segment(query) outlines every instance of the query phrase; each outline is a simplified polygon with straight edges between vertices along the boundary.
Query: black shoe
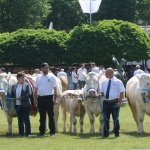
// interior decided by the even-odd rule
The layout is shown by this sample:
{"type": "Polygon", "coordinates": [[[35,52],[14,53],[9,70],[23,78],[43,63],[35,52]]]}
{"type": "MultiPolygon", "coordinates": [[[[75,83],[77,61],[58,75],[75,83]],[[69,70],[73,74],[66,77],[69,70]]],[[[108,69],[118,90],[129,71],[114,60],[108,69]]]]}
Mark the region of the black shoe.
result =
{"type": "Polygon", "coordinates": [[[29,134],[27,134],[26,137],[31,137],[31,135],[29,134]]]}
{"type": "Polygon", "coordinates": [[[55,136],[55,134],[50,134],[50,136],[55,136]]]}
{"type": "Polygon", "coordinates": [[[119,134],[115,134],[115,137],[119,137],[119,134]]]}
{"type": "Polygon", "coordinates": [[[40,133],[36,135],[39,137],[43,137],[44,135],[44,133],[40,133]]]}
{"type": "Polygon", "coordinates": [[[109,135],[103,135],[103,138],[105,138],[109,137],[109,135]]]}

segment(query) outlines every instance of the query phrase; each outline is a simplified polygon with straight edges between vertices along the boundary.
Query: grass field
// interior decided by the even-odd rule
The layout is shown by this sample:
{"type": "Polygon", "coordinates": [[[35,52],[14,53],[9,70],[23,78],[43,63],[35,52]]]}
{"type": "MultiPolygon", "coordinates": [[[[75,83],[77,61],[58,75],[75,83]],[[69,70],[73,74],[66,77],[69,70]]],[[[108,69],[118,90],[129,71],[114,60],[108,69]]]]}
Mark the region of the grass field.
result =
{"type": "MultiPolygon", "coordinates": [[[[98,134],[98,129],[99,125],[98,118],[96,118],[95,128],[96,132],[93,136],[89,135],[89,130],[90,126],[89,123],[88,116],[86,115],[84,123],[84,134],[76,133],[78,134],[66,133],[62,133],[62,117],[60,112],[60,114],[58,126],[59,128],[59,132],[55,135],[57,136],[51,137],[49,136],[48,131],[43,138],[37,138],[36,135],[38,133],[39,121],[39,116],[38,114],[35,118],[31,116],[32,132],[32,136],[29,138],[24,137],[22,138],[18,138],[17,118],[14,118],[13,123],[13,134],[10,136],[6,136],[5,134],[7,127],[7,122],[5,117],[2,110],[1,112],[0,110],[0,150],[119,150],[146,149],[150,149],[150,120],[148,116],[145,116],[145,121],[144,125],[145,131],[142,135],[137,135],[136,132],[136,125],[132,117],[129,106],[127,105],[123,107],[122,106],[120,113],[120,124],[121,128],[120,133],[120,137],[115,139],[114,134],[110,134],[109,138],[105,139],[103,139],[101,135],[98,134]]],[[[67,128],[69,127],[68,123],[69,123],[68,117],[67,119],[67,128]]],[[[79,124],[77,127],[77,132],[79,132],[79,124]]]]}

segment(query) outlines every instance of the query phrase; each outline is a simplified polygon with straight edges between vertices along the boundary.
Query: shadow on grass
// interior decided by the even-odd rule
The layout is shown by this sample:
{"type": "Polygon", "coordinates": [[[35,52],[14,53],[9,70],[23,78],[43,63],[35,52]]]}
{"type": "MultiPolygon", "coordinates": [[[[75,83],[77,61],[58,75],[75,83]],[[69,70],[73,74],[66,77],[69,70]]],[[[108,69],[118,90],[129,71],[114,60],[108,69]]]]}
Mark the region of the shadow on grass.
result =
{"type": "Polygon", "coordinates": [[[131,136],[139,138],[150,137],[150,133],[143,132],[142,134],[137,134],[136,131],[132,132],[134,131],[130,132],[122,132],[122,134],[124,134],[128,136],[131,136]]]}

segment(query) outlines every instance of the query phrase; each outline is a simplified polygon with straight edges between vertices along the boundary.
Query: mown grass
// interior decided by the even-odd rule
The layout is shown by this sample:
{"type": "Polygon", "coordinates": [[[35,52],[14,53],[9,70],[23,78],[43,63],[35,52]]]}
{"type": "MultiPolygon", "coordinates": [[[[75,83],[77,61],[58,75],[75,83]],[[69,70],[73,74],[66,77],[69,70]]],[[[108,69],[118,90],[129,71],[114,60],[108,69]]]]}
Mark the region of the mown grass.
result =
{"type": "MultiPolygon", "coordinates": [[[[98,130],[99,126],[98,118],[96,118],[95,129],[97,133],[96,132],[93,136],[89,135],[89,127],[90,127],[89,123],[88,116],[86,115],[84,123],[84,129],[85,133],[84,134],[76,133],[78,134],[73,134],[68,132],[64,134],[63,132],[62,134],[62,117],[61,112],[60,110],[59,125],[59,132],[54,137],[50,137],[48,131],[43,138],[37,138],[36,135],[38,133],[39,121],[39,116],[38,114],[35,118],[31,116],[32,130],[32,136],[29,138],[24,137],[22,138],[18,138],[17,118],[14,118],[13,123],[13,133],[11,136],[7,136],[6,137],[5,132],[7,128],[7,122],[5,117],[2,110],[1,112],[0,110],[0,150],[117,150],[146,149],[150,149],[150,120],[148,116],[145,117],[145,132],[141,135],[137,135],[136,133],[136,129],[137,131],[136,125],[132,117],[129,106],[127,105],[123,107],[122,106],[120,113],[120,124],[121,128],[120,133],[121,131],[120,136],[119,138],[115,138],[113,133],[110,134],[109,138],[105,139],[103,139],[101,135],[98,134],[98,130]]],[[[67,127],[69,127],[69,121],[67,117],[67,127]]],[[[79,125],[77,125],[77,132],[79,132],[79,125]]]]}

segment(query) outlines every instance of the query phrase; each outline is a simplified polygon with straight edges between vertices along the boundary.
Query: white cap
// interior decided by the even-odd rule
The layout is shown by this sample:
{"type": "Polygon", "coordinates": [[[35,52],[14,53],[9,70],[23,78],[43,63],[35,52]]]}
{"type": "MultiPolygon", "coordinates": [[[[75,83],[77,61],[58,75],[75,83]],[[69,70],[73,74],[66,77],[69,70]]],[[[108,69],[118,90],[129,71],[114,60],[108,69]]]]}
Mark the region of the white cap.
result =
{"type": "Polygon", "coordinates": [[[64,72],[64,69],[60,69],[60,71],[64,72]]]}

